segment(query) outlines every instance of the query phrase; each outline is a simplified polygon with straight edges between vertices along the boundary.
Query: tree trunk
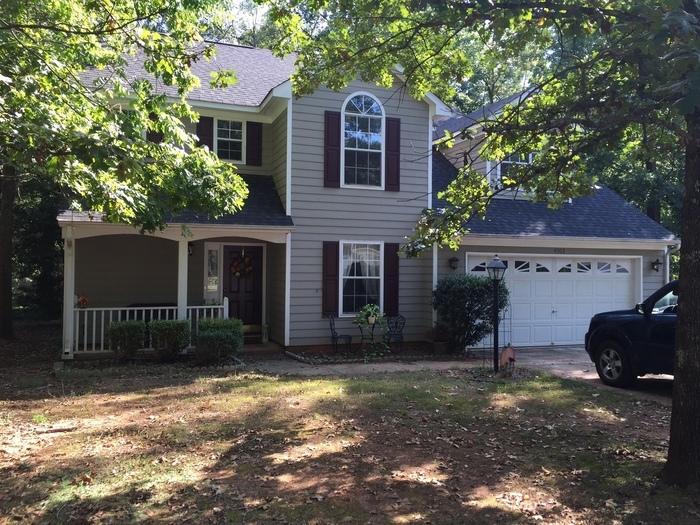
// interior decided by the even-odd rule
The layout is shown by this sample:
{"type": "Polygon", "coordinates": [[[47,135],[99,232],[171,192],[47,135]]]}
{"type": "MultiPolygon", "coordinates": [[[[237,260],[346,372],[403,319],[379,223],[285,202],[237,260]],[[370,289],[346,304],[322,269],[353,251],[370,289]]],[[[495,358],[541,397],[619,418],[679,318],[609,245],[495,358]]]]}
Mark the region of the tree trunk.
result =
{"type": "Polygon", "coordinates": [[[12,245],[13,223],[13,209],[17,186],[17,182],[15,168],[4,164],[0,178],[0,339],[11,340],[14,336],[12,317],[12,245]]]}
{"type": "Polygon", "coordinates": [[[681,230],[682,248],[680,263],[679,308],[676,330],[676,340],[673,399],[668,456],[661,475],[665,482],[675,485],[686,486],[700,481],[700,394],[700,292],[700,223],[696,220],[700,213],[700,110],[696,109],[693,114],[686,116],[687,130],[689,137],[686,147],[684,193],[681,230]]]}

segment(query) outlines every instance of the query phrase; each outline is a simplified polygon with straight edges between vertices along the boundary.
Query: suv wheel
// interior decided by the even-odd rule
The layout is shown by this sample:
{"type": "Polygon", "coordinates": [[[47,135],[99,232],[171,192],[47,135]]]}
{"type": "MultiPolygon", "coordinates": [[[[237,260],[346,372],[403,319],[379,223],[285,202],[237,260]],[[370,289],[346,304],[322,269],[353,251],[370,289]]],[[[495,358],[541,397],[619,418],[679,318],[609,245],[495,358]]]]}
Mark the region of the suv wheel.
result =
{"type": "Polygon", "coordinates": [[[597,372],[602,381],[607,385],[615,387],[623,387],[628,386],[637,378],[633,373],[631,364],[627,354],[619,344],[613,341],[605,341],[599,345],[595,358],[595,363],[597,372]]]}

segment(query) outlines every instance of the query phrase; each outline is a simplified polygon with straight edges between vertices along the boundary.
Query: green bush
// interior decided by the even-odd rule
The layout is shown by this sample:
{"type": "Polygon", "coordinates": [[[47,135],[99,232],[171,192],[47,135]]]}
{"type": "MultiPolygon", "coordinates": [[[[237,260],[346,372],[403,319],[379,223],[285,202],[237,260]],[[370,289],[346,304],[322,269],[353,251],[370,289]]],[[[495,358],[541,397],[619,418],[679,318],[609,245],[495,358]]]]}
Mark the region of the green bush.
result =
{"type": "Polygon", "coordinates": [[[195,361],[200,364],[208,363],[234,355],[242,348],[244,340],[243,325],[241,319],[231,318],[207,318],[198,320],[198,333],[195,351],[195,361]]]}
{"type": "Polygon", "coordinates": [[[161,360],[169,360],[176,356],[182,350],[186,348],[189,343],[190,335],[190,320],[151,320],[148,326],[151,336],[152,343],[157,357],[161,360]]]}
{"type": "Polygon", "coordinates": [[[210,330],[229,330],[240,331],[243,335],[243,324],[241,320],[236,318],[202,318],[198,320],[198,334],[210,330]]]}
{"type": "MultiPolygon", "coordinates": [[[[441,279],[432,293],[432,306],[437,312],[441,322],[448,327],[448,344],[450,353],[463,351],[465,347],[475,345],[493,331],[492,315],[493,301],[493,282],[487,277],[482,277],[471,275],[454,275],[441,279]]],[[[499,295],[499,313],[507,307],[509,294],[505,283],[501,280],[499,295]]]]}
{"type": "Polygon", "coordinates": [[[129,359],[133,358],[137,350],[144,347],[146,324],[142,321],[128,320],[130,321],[121,321],[110,323],[108,330],[108,336],[110,348],[118,359],[129,359]]]}

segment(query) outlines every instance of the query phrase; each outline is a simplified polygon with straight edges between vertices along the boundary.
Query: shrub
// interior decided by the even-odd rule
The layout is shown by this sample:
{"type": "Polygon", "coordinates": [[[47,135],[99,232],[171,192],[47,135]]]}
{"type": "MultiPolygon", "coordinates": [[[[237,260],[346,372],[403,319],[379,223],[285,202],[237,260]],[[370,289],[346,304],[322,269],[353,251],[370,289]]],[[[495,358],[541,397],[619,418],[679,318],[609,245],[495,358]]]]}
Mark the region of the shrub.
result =
{"type": "Polygon", "coordinates": [[[148,326],[150,331],[153,346],[157,357],[161,360],[169,360],[176,356],[179,352],[187,347],[190,337],[190,321],[186,320],[151,320],[148,326]]]}
{"type": "Polygon", "coordinates": [[[131,321],[121,321],[110,323],[108,331],[108,336],[110,348],[118,359],[129,359],[133,358],[137,350],[144,346],[146,326],[143,321],[129,320],[131,321]]]}
{"type": "Polygon", "coordinates": [[[200,364],[211,362],[234,355],[242,348],[244,340],[243,325],[241,319],[231,318],[208,318],[199,320],[197,342],[195,350],[195,361],[200,364]]]}
{"type": "MultiPolygon", "coordinates": [[[[453,275],[441,279],[434,290],[432,296],[432,306],[437,312],[441,322],[447,326],[448,334],[449,352],[463,351],[467,346],[475,345],[493,330],[492,318],[493,298],[493,283],[489,278],[470,275],[453,275]]],[[[508,303],[508,289],[501,280],[499,296],[499,312],[503,311],[508,303]]]]}

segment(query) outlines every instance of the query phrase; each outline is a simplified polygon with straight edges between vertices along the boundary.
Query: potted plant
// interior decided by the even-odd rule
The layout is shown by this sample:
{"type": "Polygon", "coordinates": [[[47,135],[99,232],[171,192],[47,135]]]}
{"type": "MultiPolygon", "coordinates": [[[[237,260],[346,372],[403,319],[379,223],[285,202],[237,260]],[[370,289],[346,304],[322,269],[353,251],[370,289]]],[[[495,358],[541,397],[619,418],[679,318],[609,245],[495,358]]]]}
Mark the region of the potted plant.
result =
{"type": "Polygon", "coordinates": [[[366,324],[375,324],[382,316],[378,305],[372,303],[368,303],[360,309],[355,318],[356,322],[363,325],[366,324]]]}

